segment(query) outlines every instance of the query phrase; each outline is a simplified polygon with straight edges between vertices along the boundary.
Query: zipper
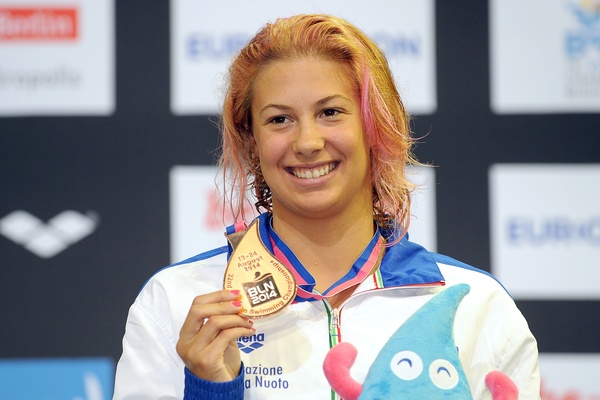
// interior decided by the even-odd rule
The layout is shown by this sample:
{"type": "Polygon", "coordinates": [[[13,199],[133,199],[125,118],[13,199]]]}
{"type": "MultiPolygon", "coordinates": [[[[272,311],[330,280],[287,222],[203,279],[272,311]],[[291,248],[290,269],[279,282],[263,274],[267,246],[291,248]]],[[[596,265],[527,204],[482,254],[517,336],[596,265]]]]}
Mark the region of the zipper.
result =
{"type": "Polygon", "coordinates": [[[339,327],[339,309],[334,307],[331,311],[330,316],[330,324],[329,331],[330,329],[331,342],[335,342],[335,344],[339,343],[340,334],[339,327]]]}
{"type": "MultiPolygon", "coordinates": [[[[329,345],[330,349],[337,345],[340,341],[341,336],[339,318],[339,308],[332,308],[326,300],[323,300],[328,314],[329,322],[329,345]]],[[[342,400],[333,389],[330,389],[330,400],[342,400]]]]}
{"type": "Polygon", "coordinates": [[[340,313],[339,308],[333,308],[326,300],[322,300],[326,310],[328,318],[329,340],[329,347],[332,348],[341,341],[340,320],[340,313]]]}

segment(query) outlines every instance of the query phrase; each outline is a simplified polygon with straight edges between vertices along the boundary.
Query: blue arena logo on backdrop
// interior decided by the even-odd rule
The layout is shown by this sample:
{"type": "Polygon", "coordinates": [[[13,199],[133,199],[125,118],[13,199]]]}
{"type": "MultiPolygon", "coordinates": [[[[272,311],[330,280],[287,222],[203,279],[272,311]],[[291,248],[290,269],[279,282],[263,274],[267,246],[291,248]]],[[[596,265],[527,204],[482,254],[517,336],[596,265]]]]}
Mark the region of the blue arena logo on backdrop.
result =
{"type": "Polygon", "coordinates": [[[0,399],[39,400],[108,400],[112,398],[114,369],[113,362],[107,358],[88,358],[84,359],[32,359],[0,360],[0,399]]]}
{"type": "Polygon", "coordinates": [[[247,337],[240,337],[237,341],[238,346],[241,351],[248,354],[264,346],[264,333],[260,333],[247,337]]]}
{"type": "Polygon", "coordinates": [[[587,244],[596,246],[600,246],[600,215],[583,220],[575,220],[571,218],[558,216],[534,219],[530,217],[515,217],[509,218],[506,224],[509,243],[516,246],[523,245],[541,246],[546,245],[564,245],[587,244]]]}

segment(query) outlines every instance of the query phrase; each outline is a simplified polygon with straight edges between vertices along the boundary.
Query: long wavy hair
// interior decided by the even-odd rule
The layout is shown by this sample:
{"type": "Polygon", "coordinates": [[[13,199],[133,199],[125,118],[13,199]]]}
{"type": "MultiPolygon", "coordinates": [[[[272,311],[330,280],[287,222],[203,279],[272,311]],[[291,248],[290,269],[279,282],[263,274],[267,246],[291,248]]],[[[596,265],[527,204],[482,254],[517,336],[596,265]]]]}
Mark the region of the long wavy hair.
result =
{"type": "Polygon", "coordinates": [[[407,231],[410,220],[410,194],[414,188],[406,176],[406,165],[418,164],[412,153],[413,140],[410,130],[410,118],[400,97],[386,59],[380,48],[360,30],[345,20],[329,15],[307,14],[278,19],[263,27],[240,52],[231,65],[228,72],[228,84],[222,111],[222,150],[220,163],[225,181],[224,201],[230,208],[236,220],[244,219],[244,206],[247,202],[246,193],[251,188],[256,198],[255,206],[258,212],[272,212],[272,193],[261,172],[260,161],[253,144],[251,109],[255,79],[265,66],[275,61],[311,57],[337,62],[350,72],[349,76],[359,96],[363,129],[369,144],[373,192],[374,221],[383,228],[393,228],[400,227],[402,235],[407,231]]]}

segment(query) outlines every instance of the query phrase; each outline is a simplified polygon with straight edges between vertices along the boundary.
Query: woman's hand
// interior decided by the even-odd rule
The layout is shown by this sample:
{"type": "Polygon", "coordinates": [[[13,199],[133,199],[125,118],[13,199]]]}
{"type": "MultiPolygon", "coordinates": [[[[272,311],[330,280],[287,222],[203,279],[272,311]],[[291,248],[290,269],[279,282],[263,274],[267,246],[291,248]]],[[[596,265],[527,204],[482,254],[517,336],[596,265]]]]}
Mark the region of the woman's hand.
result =
{"type": "Polygon", "coordinates": [[[249,336],[255,333],[252,321],[239,315],[242,311],[239,291],[222,290],[195,297],[187,317],[181,329],[176,349],[186,366],[193,374],[202,379],[215,382],[224,382],[233,380],[238,376],[241,365],[240,353],[237,344],[237,339],[243,336],[249,336]]]}

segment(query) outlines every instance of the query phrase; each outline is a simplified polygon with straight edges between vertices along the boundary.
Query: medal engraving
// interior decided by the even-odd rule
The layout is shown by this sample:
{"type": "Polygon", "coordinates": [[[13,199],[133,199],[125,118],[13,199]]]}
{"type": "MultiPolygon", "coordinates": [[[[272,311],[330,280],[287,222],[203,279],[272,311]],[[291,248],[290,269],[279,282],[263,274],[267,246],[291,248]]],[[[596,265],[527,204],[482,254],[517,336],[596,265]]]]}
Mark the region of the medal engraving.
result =
{"type": "Polygon", "coordinates": [[[243,287],[245,292],[249,299],[251,304],[253,307],[258,306],[264,303],[281,297],[272,275],[270,272],[261,277],[258,271],[254,282],[243,283],[243,287]]]}
{"type": "Polygon", "coordinates": [[[224,278],[224,290],[239,290],[242,295],[242,305],[244,310],[240,315],[252,318],[264,317],[276,313],[292,302],[296,294],[296,283],[294,277],[290,271],[269,252],[262,242],[259,235],[259,220],[255,220],[245,232],[239,232],[227,237],[234,250],[228,262],[224,278]]]}

